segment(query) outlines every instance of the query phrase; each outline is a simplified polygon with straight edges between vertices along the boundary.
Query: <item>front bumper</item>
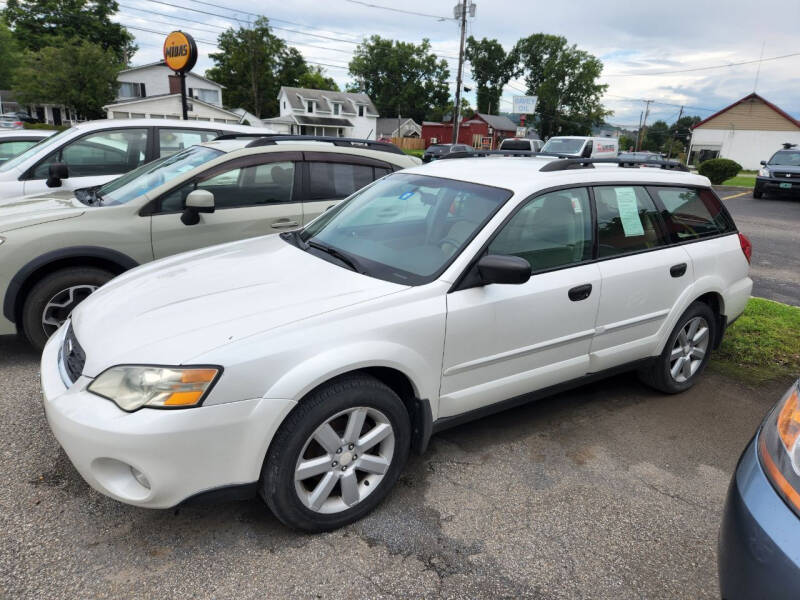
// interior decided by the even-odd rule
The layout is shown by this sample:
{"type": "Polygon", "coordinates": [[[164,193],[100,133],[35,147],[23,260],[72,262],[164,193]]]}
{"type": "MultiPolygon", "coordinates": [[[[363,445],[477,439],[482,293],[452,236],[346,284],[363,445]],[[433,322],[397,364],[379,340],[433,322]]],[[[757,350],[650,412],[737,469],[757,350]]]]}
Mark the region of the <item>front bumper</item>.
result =
{"type": "Polygon", "coordinates": [[[768,598],[772,600],[797,599],[800,588],[800,520],[777,494],[762,469],[757,456],[757,435],[751,442],[741,457],[728,492],[719,539],[718,566],[721,596],[725,600],[768,598]]]}
{"type": "Polygon", "coordinates": [[[759,189],[763,192],[780,193],[793,194],[800,195],[800,178],[777,178],[757,176],[756,179],[755,188],[759,189]]]}
{"type": "Polygon", "coordinates": [[[132,413],[123,412],[112,402],[85,390],[92,379],[82,376],[67,388],[59,371],[58,354],[65,328],[61,328],[48,342],[42,355],[41,374],[45,413],[52,432],[82,477],[97,491],[123,502],[149,508],[165,508],[177,505],[188,497],[214,489],[258,481],[268,445],[278,426],[294,405],[294,401],[258,398],[181,410],[141,409],[132,413]],[[136,479],[132,467],[145,477],[149,488],[136,479]]]}

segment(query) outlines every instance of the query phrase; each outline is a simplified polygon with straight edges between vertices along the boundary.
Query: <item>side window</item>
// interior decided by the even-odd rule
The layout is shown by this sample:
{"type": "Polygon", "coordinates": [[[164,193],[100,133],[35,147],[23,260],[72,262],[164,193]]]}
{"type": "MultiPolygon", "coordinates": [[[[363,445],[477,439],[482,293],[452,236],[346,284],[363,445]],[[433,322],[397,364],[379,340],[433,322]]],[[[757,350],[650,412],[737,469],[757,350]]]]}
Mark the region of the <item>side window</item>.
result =
{"type": "Polygon", "coordinates": [[[0,142],[0,164],[21,153],[37,143],[37,140],[9,140],[11,141],[0,142]]]}
{"type": "Polygon", "coordinates": [[[123,129],[94,133],[73,141],[53,153],[42,161],[33,172],[33,179],[43,179],[48,177],[50,163],[62,162],[67,165],[70,177],[114,175],[126,173],[145,162],[147,145],[147,129],[123,129]]]}
{"type": "Polygon", "coordinates": [[[206,179],[189,182],[170,192],[161,198],[161,212],[171,212],[184,210],[186,196],[195,189],[207,190],[214,195],[215,207],[219,209],[264,205],[291,202],[294,182],[294,162],[286,161],[234,168],[218,173],[206,179]]]}
{"type": "Polygon", "coordinates": [[[217,132],[205,130],[171,129],[162,128],[158,130],[159,140],[159,152],[161,157],[168,156],[175,153],[195,145],[212,140],[217,136],[217,132]]]}
{"type": "Polygon", "coordinates": [[[637,186],[605,186],[594,188],[598,227],[599,257],[601,258],[639,251],[664,245],[666,241],[660,229],[658,212],[652,200],[644,188],[637,186]]]}
{"type": "Polygon", "coordinates": [[[592,222],[588,192],[585,187],[548,193],[531,200],[521,208],[503,228],[488,247],[488,254],[515,255],[529,261],[534,272],[551,269],[592,259],[592,222]]]}
{"type": "Polygon", "coordinates": [[[672,236],[672,240],[677,242],[715,235],[734,230],[719,201],[710,190],[701,190],[686,188],[667,188],[657,187],[649,189],[658,199],[665,208],[668,228],[672,236]]]}
{"type": "Polygon", "coordinates": [[[320,199],[332,199],[345,198],[374,180],[373,167],[364,165],[340,163],[309,162],[309,200],[320,199]]]}

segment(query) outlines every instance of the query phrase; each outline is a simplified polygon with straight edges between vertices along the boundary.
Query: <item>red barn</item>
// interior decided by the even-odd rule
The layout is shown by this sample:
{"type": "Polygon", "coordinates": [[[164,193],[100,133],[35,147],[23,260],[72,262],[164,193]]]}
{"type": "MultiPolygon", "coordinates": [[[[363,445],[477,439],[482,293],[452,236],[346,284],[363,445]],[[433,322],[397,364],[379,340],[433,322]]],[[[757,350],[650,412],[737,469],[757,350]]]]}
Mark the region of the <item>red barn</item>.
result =
{"type": "MultiPolygon", "coordinates": [[[[458,143],[465,144],[477,148],[496,149],[501,140],[510,137],[515,137],[517,125],[506,116],[501,116],[476,113],[470,118],[462,121],[459,128],[458,143]]],[[[422,127],[422,136],[426,148],[434,143],[452,143],[452,122],[434,122],[424,121],[422,127]]]]}

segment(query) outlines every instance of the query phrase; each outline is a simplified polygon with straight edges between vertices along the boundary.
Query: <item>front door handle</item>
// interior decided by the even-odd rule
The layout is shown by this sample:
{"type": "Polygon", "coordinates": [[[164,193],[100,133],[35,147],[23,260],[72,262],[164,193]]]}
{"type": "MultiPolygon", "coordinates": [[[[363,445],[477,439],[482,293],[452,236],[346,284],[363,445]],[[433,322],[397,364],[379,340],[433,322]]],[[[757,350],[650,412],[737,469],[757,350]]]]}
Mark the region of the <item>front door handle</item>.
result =
{"type": "Polygon", "coordinates": [[[299,226],[299,222],[292,220],[280,220],[272,223],[271,227],[277,229],[295,227],[299,226]]]}
{"type": "Polygon", "coordinates": [[[590,296],[592,289],[592,284],[585,284],[573,288],[569,290],[568,294],[570,301],[580,301],[584,300],[590,296]]]}
{"type": "Polygon", "coordinates": [[[670,269],[670,273],[673,278],[677,278],[682,276],[686,273],[687,267],[687,263],[679,263],[681,264],[673,265],[670,269]]]}

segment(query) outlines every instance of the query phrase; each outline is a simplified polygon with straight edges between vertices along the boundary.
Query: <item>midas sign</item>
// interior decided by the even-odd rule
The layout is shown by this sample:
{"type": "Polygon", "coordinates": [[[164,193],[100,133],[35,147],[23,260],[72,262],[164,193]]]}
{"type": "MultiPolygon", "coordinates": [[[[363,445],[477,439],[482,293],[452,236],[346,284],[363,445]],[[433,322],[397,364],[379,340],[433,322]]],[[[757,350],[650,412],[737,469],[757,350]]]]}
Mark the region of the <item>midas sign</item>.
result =
{"type": "Polygon", "coordinates": [[[190,35],[180,31],[173,31],[167,37],[164,43],[163,51],[165,63],[169,68],[178,73],[182,73],[190,71],[196,63],[197,57],[197,48],[194,40],[190,35]]]}

